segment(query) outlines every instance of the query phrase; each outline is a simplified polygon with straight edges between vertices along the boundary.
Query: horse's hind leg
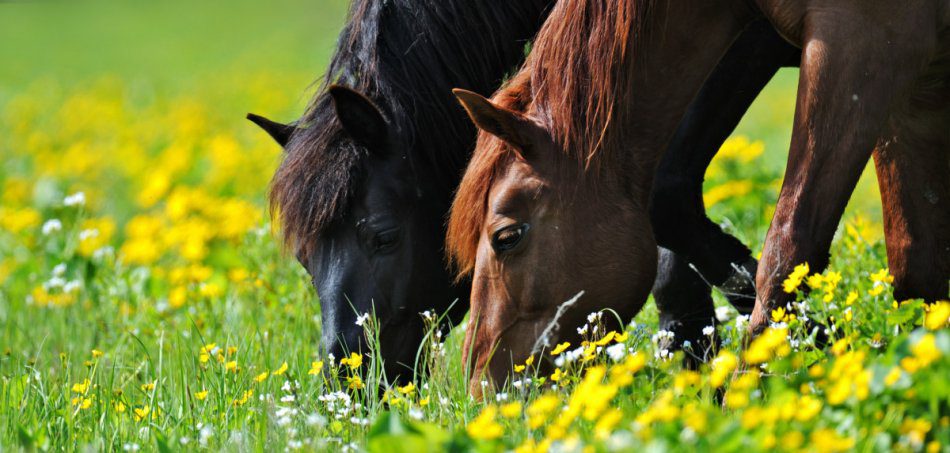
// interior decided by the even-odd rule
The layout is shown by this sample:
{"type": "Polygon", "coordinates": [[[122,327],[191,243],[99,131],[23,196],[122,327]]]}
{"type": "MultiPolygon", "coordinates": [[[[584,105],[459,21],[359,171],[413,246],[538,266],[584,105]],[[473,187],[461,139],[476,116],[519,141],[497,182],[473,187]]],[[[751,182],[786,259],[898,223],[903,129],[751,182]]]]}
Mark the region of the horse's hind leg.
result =
{"type": "Polygon", "coordinates": [[[892,116],[875,152],[875,162],[882,199],[889,270],[894,277],[894,297],[898,300],[921,298],[931,301],[948,298],[948,279],[950,275],[950,106],[950,86],[946,86],[939,94],[926,89],[927,95],[911,98],[910,107],[901,108],[892,116]],[[927,106],[935,107],[942,111],[934,111],[927,106]]]}
{"type": "MultiPolygon", "coordinates": [[[[784,41],[763,18],[750,24],[737,39],[710,76],[680,124],[657,170],[651,206],[651,215],[658,244],[674,251],[694,265],[708,284],[719,287],[733,305],[743,313],[751,312],[755,298],[754,277],[756,263],[748,248],[737,239],[726,233],[706,216],[702,198],[702,184],[706,170],[722,143],[734,129],[751,104],[779,68],[799,54],[798,50],[784,41]]],[[[696,277],[684,276],[667,277],[667,281],[685,281],[696,277]]],[[[675,266],[688,274],[694,271],[687,266],[675,266]]],[[[668,307],[676,301],[664,301],[668,307]]]]}
{"type": "Polygon", "coordinates": [[[765,328],[771,310],[786,303],[792,296],[783,290],[783,281],[797,264],[808,262],[813,272],[822,270],[828,265],[828,250],[846,204],[885,124],[892,106],[909,95],[914,81],[934,54],[936,39],[933,5],[928,3],[858,0],[840,2],[837,8],[822,8],[809,11],[804,19],[803,56],[795,119],[786,175],[766,241],[757,276],[757,303],[750,324],[753,334],[765,328]]]}
{"type": "Polygon", "coordinates": [[[706,326],[716,326],[715,311],[708,284],[692,269],[686,260],[668,249],[658,248],[658,266],[657,277],[652,292],[659,311],[659,328],[674,333],[674,343],[670,349],[685,349],[687,366],[694,367],[707,360],[709,355],[718,345],[718,338],[715,333],[705,335],[703,331],[706,326]],[[684,342],[689,346],[684,348],[684,342]]]}

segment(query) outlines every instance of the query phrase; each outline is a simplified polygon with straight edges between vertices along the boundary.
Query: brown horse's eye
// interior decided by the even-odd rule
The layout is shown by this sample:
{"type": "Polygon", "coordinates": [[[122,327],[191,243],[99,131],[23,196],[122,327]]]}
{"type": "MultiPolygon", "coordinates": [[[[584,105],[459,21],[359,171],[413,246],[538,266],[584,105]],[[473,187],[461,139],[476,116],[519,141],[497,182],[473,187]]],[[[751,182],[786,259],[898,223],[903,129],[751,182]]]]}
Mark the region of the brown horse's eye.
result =
{"type": "Polygon", "coordinates": [[[497,253],[508,251],[514,249],[522,240],[528,229],[528,224],[518,224],[503,228],[495,232],[492,238],[492,246],[497,253]]]}

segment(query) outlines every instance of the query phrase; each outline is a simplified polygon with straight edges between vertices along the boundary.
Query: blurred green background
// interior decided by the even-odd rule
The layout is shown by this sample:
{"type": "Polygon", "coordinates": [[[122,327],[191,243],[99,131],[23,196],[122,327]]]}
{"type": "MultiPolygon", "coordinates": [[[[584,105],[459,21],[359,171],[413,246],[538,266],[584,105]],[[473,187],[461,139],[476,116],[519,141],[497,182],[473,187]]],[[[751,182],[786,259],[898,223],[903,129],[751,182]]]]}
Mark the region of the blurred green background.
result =
{"type": "MultiPolygon", "coordinates": [[[[195,98],[215,100],[217,107],[209,114],[230,128],[240,130],[245,112],[254,111],[286,121],[298,117],[312,93],[313,81],[321,74],[346,15],[347,0],[277,0],[266,2],[244,0],[188,2],[177,0],[158,2],[85,0],[0,3],[0,107],[17,95],[31,90],[37,94],[58,90],[72,91],[106,79],[119,79],[129,99],[147,103],[157,99],[195,98]],[[247,97],[245,91],[254,91],[257,95],[247,97]]],[[[735,133],[766,142],[765,155],[753,164],[767,167],[756,170],[781,175],[787,153],[798,72],[784,68],[750,110],[735,133]]],[[[851,208],[876,221],[880,216],[873,174],[866,172],[851,208]]],[[[733,207],[712,207],[710,211],[715,218],[742,216],[733,207]]],[[[742,238],[753,243],[761,240],[764,224],[754,232],[755,237],[742,238]]],[[[759,220],[763,213],[747,213],[759,220]]]]}

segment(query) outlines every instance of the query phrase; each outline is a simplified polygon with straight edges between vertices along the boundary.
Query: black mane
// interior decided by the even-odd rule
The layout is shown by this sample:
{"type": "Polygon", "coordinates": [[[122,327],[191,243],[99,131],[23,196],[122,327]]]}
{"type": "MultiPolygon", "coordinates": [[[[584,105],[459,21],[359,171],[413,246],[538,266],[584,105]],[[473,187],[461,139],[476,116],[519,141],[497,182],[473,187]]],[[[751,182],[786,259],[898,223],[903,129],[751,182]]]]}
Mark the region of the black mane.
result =
{"type": "Polygon", "coordinates": [[[385,113],[404,143],[408,143],[424,177],[433,178],[445,189],[446,204],[458,182],[475,140],[475,130],[451,94],[451,88],[461,87],[488,95],[502,82],[502,75],[511,70],[524,58],[524,47],[540,27],[550,0],[355,0],[331,61],[315,96],[297,125],[304,128],[294,135],[287,148],[287,153],[272,182],[270,197],[272,211],[280,217],[285,244],[305,253],[316,236],[344,210],[353,192],[362,152],[347,140],[337,119],[327,89],[331,84],[340,84],[361,92],[374,101],[385,113]]]}

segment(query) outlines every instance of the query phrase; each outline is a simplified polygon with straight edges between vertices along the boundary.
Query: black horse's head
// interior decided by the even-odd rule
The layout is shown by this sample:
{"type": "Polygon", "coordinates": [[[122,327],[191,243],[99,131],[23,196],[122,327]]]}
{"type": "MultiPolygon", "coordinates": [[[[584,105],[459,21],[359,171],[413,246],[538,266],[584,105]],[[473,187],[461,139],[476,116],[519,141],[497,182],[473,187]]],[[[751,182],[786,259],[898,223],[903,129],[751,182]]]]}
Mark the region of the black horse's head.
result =
{"type": "Polygon", "coordinates": [[[444,217],[452,194],[425,176],[411,144],[381,109],[364,95],[347,88],[335,86],[329,88],[323,119],[310,122],[307,129],[296,129],[255,116],[249,118],[266,130],[289,151],[272,183],[272,201],[279,213],[285,237],[309,273],[321,302],[323,348],[339,358],[353,351],[367,352],[367,343],[357,317],[367,313],[374,316],[379,326],[379,342],[387,376],[391,380],[411,378],[416,355],[425,333],[421,312],[428,310],[444,314],[451,306],[456,323],[467,308],[468,285],[455,285],[446,267],[443,251],[444,217]]]}

